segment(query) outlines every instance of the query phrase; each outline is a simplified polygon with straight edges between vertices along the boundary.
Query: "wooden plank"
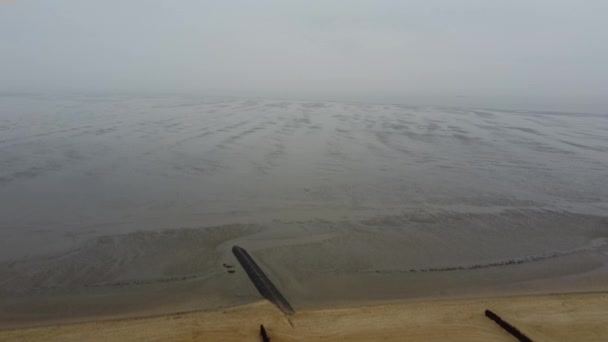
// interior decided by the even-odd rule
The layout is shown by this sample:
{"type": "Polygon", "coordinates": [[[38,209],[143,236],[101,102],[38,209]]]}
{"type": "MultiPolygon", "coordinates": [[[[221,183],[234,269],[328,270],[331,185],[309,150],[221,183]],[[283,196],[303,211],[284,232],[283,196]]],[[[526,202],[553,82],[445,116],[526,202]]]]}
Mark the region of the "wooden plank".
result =
{"type": "Polygon", "coordinates": [[[502,328],[521,342],[533,342],[529,337],[524,334],[518,329],[512,325],[505,321],[499,316],[490,310],[485,310],[485,316],[493,321],[502,328]]]}
{"type": "Polygon", "coordinates": [[[284,313],[287,315],[293,315],[295,311],[286,299],[274,285],[252,258],[246,250],[238,246],[234,246],[232,250],[233,253],[241,265],[260,294],[280,309],[284,313]]]}

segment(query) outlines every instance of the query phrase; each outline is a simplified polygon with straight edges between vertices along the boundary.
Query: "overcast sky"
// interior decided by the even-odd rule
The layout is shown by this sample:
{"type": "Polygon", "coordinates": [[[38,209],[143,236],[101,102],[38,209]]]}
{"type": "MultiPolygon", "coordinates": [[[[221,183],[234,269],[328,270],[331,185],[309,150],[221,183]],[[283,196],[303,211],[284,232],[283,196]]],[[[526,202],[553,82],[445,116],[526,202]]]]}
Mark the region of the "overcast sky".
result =
{"type": "Polygon", "coordinates": [[[526,99],[533,102],[558,103],[581,108],[588,106],[601,110],[608,108],[608,0],[567,1],[555,0],[539,1],[495,0],[395,1],[381,0],[359,1],[309,1],[95,0],[0,0],[0,92],[29,91],[158,92],[306,97],[397,98],[510,99],[526,99]]]}

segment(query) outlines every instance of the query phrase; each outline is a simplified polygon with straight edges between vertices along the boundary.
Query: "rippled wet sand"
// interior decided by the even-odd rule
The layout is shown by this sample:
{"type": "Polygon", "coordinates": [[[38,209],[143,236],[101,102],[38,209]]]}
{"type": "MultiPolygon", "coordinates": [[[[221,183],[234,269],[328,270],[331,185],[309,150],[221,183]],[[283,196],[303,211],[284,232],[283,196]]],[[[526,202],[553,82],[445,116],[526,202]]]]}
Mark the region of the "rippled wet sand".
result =
{"type": "Polygon", "coordinates": [[[2,97],[0,103],[0,268],[1,320],[11,322],[210,308],[249,302],[259,297],[238,266],[229,274],[227,267],[235,262],[228,250],[236,243],[247,248],[296,307],[317,307],[414,296],[475,295],[480,293],[605,290],[608,193],[608,115],[552,113],[296,101],[168,97],[2,97]]]}

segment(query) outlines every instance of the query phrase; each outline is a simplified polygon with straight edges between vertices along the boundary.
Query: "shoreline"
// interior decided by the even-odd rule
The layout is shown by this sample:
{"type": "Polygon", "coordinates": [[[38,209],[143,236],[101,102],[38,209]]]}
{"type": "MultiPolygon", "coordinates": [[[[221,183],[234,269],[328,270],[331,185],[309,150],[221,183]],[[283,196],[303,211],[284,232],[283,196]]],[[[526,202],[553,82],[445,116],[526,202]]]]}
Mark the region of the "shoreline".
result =
{"type": "Polygon", "coordinates": [[[291,222],[276,221],[271,227],[253,224],[181,229],[111,235],[90,240],[78,247],[52,256],[44,256],[0,264],[0,329],[103,318],[120,318],[223,309],[256,302],[261,297],[231,252],[233,245],[243,246],[296,311],[365,306],[371,303],[391,303],[397,300],[422,300],[558,293],[608,291],[608,241],[606,237],[606,217],[559,212],[524,210],[507,210],[491,214],[416,211],[399,215],[373,217],[359,221],[328,221],[318,220],[291,222]]]}
{"type": "MultiPolygon", "coordinates": [[[[496,291],[490,291],[478,294],[445,295],[396,298],[380,300],[362,300],[347,302],[340,302],[328,303],[324,306],[304,307],[296,311],[296,313],[319,312],[335,310],[349,310],[361,308],[369,308],[394,305],[414,305],[424,303],[447,302],[460,302],[496,299],[501,300],[511,298],[523,298],[534,297],[557,296],[598,295],[608,295],[608,291],[603,289],[573,289],[566,291],[545,292],[541,291],[517,292],[507,292],[499,295],[496,291]]],[[[87,316],[82,319],[74,318],[56,319],[36,321],[18,321],[14,324],[7,324],[0,321],[0,333],[5,331],[35,329],[49,327],[56,327],[105,322],[122,322],[134,320],[151,319],[176,315],[182,315],[229,312],[261,303],[267,303],[273,305],[265,299],[261,297],[250,302],[215,307],[176,311],[172,311],[167,308],[159,308],[148,311],[137,311],[95,316],[87,316]]],[[[279,309],[275,307],[276,311],[281,313],[279,309]]]]}
{"type": "Polygon", "coordinates": [[[436,298],[401,300],[344,308],[333,308],[297,311],[294,316],[285,316],[269,302],[263,301],[219,310],[183,312],[134,318],[114,319],[58,324],[16,329],[0,329],[0,339],[8,341],[103,340],[170,340],[175,341],[190,340],[257,341],[259,325],[263,323],[271,338],[283,341],[310,340],[321,339],[325,341],[342,340],[396,339],[421,340],[484,340],[509,341],[513,338],[484,316],[484,309],[491,309],[534,340],[589,340],[608,337],[608,328],[605,324],[605,317],[608,312],[608,292],[598,292],[510,296],[471,298],[436,298]]]}

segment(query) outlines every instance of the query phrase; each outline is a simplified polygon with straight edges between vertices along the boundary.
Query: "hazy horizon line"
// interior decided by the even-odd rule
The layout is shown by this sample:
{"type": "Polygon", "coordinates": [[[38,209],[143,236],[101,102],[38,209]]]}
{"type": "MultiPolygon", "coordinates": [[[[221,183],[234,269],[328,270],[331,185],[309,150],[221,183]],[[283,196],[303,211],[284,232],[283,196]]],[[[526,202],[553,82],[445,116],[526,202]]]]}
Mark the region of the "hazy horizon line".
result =
{"type": "Polygon", "coordinates": [[[47,96],[114,97],[181,97],[188,98],[197,97],[224,98],[313,102],[318,101],[356,104],[379,105],[401,105],[421,107],[464,108],[509,111],[521,111],[557,113],[608,115],[608,107],[594,104],[567,104],[561,103],[547,104],[547,99],[542,99],[533,104],[534,97],[526,98],[507,96],[426,95],[365,95],[347,94],[343,95],[331,94],[303,94],[241,93],[230,94],[220,91],[188,91],[108,90],[0,90],[0,97],[17,96],[47,96]]]}

